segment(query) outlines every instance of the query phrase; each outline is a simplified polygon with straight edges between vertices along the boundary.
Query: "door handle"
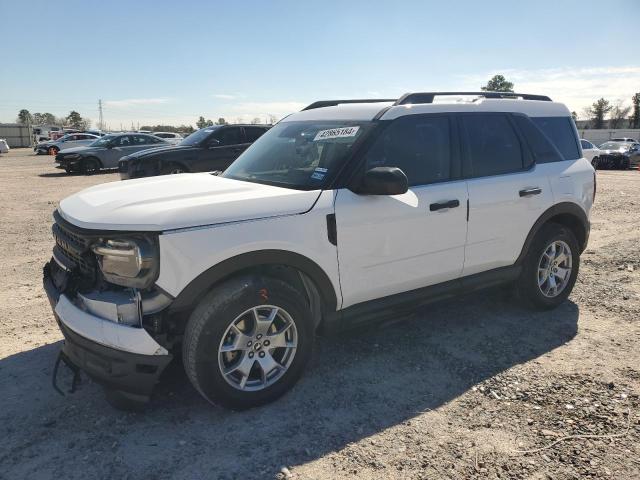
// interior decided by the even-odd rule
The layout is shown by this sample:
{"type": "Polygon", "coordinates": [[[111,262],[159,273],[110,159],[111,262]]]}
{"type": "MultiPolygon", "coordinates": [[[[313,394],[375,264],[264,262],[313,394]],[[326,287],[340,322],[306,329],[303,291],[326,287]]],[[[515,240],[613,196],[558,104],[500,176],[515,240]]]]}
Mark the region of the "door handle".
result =
{"type": "Polygon", "coordinates": [[[526,188],[519,191],[519,196],[522,197],[526,197],[539,194],[542,192],[541,188],[537,187],[533,187],[535,188],[526,188]]]}
{"type": "Polygon", "coordinates": [[[442,209],[453,208],[458,207],[460,204],[459,200],[455,199],[456,200],[451,200],[443,202],[434,203],[430,204],[430,211],[437,211],[442,209]]]}

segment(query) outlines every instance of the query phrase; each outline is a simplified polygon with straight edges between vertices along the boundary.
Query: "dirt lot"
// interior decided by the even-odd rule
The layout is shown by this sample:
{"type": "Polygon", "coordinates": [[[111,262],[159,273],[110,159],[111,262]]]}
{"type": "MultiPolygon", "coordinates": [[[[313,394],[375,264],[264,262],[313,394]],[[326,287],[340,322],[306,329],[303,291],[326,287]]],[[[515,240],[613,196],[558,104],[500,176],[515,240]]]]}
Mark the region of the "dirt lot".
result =
{"type": "Polygon", "coordinates": [[[283,478],[308,479],[361,478],[499,478],[503,479],[640,478],[640,260],[640,173],[600,171],[590,245],[583,257],[578,283],[569,301],[553,312],[532,313],[511,302],[500,290],[434,306],[401,323],[341,337],[319,338],[312,366],[293,392],[271,405],[239,414],[210,406],[198,396],[177,367],[168,372],[147,412],[137,414],[114,411],[104,400],[101,388],[85,379],[78,392],[63,398],[51,388],[52,367],[61,341],[41,285],[41,269],[51,252],[50,215],[60,199],[89,185],[118,180],[118,175],[68,176],[52,168],[52,157],[34,157],[27,149],[0,156],[0,254],[0,479],[172,478],[216,479],[283,478]]]}

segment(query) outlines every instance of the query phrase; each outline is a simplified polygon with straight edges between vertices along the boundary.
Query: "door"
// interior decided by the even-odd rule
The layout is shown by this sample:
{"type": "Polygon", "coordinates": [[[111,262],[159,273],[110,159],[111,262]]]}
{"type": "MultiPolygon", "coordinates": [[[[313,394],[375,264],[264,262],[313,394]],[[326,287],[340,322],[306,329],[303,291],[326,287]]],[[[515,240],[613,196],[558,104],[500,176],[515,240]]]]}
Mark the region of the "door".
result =
{"type": "Polygon", "coordinates": [[[537,219],[553,204],[553,196],[549,181],[543,167],[534,164],[532,155],[518,133],[513,119],[505,114],[483,114],[460,115],[460,128],[463,145],[463,172],[468,179],[469,207],[469,217],[463,276],[513,264],[519,255],[527,235],[537,219]]]}
{"type": "Polygon", "coordinates": [[[115,168],[118,166],[118,162],[120,158],[136,151],[136,148],[134,144],[133,135],[120,135],[114,139],[110,145],[110,148],[105,149],[104,154],[100,157],[104,168],[115,168]]]}
{"type": "Polygon", "coordinates": [[[210,138],[207,145],[203,151],[201,156],[195,166],[193,171],[224,171],[245,149],[243,132],[241,127],[237,126],[226,126],[217,130],[210,138]]]}
{"type": "Polygon", "coordinates": [[[335,206],[339,268],[344,308],[354,304],[411,290],[454,279],[460,276],[463,265],[467,223],[466,218],[467,191],[465,181],[459,179],[459,156],[453,120],[447,115],[411,115],[394,120],[383,132],[365,155],[363,170],[381,166],[396,166],[403,170],[408,177],[410,188],[405,194],[390,196],[358,195],[345,188],[337,190],[335,206]]]}

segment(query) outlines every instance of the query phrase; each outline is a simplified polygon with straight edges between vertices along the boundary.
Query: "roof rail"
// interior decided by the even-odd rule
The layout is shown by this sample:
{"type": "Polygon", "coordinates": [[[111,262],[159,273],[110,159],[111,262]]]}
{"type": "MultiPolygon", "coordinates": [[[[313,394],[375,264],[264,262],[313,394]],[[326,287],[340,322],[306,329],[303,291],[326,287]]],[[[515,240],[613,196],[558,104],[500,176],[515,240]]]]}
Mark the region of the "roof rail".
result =
{"type": "Polygon", "coordinates": [[[392,102],[396,102],[397,99],[381,99],[378,98],[374,99],[357,99],[335,100],[327,100],[317,101],[313,103],[302,109],[302,111],[325,107],[334,106],[341,104],[368,103],[392,102]]]}
{"type": "Polygon", "coordinates": [[[507,99],[520,98],[524,100],[553,101],[547,96],[541,95],[525,94],[510,92],[480,91],[482,92],[424,92],[408,93],[404,95],[393,104],[396,105],[414,104],[429,103],[433,103],[434,97],[439,96],[472,96],[480,96],[493,99],[507,99]]]}

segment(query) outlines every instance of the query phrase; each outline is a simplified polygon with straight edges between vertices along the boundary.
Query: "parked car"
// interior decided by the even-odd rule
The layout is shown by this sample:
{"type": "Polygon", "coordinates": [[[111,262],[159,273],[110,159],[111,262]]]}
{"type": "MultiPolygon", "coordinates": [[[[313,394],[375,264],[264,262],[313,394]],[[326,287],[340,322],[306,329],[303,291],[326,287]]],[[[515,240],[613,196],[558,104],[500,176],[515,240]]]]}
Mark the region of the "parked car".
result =
{"type": "Polygon", "coordinates": [[[8,144],[5,139],[0,139],[0,154],[3,153],[8,153],[10,150],[10,146],[9,148],[8,144]]]}
{"type": "Polygon", "coordinates": [[[163,139],[168,142],[172,144],[178,144],[185,138],[183,137],[179,133],[171,132],[153,132],[152,135],[163,139]]]}
{"type": "Polygon", "coordinates": [[[61,357],[105,385],[112,403],[146,400],[162,372],[175,357],[181,357],[189,380],[207,400],[240,409],[271,402],[295,385],[310,357],[316,329],[335,330],[389,318],[441,298],[503,284],[516,287],[521,302],[537,309],[553,309],[565,301],[574,286],[590,229],[589,217],[595,194],[595,171],[581,153],[570,110],[544,96],[481,92],[470,102],[447,102],[445,93],[410,93],[393,102],[321,101],[283,119],[243,153],[220,177],[206,173],[153,178],[94,186],[61,201],[55,217],[53,258],[44,268],[44,286],[65,339],[61,357]]]}
{"type": "Polygon", "coordinates": [[[597,166],[601,152],[599,148],[590,142],[584,139],[580,139],[583,155],[592,165],[595,169],[597,166]]]}
{"type": "Polygon", "coordinates": [[[120,174],[122,179],[145,177],[159,175],[192,172],[221,171],[225,169],[253,142],[266,132],[271,127],[262,125],[222,125],[202,128],[185,138],[179,145],[163,147],[131,154],[121,159],[119,167],[120,174]]]}
{"type": "Polygon", "coordinates": [[[126,133],[122,134],[108,134],[96,140],[88,146],[66,149],[56,155],[55,161],[58,165],[57,168],[62,168],[68,173],[78,172],[93,173],[101,169],[108,169],[117,168],[120,158],[138,151],[169,144],[163,140],[151,135],[136,133],[126,133]]]}
{"type": "Polygon", "coordinates": [[[619,142],[629,142],[636,143],[639,141],[637,140],[632,138],[626,137],[620,137],[618,138],[614,138],[610,139],[610,141],[619,142]]]}
{"type": "Polygon", "coordinates": [[[598,147],[601,151],[595,168],[602,169],[623,169],[636,168],[640,163],[640,143],[636,142],[634,143],[626,141],[608,141],[598,147]]]}
{"type": "Polygon", "coordinates": [[[56,155],[59,151],[81,146],[91,145],[91,144],[101,137],[86,133],[74,133],[72,134],[68,134],[56,140],[38,143],[34,148],[35,154],[43,154],[56,155]]]}

